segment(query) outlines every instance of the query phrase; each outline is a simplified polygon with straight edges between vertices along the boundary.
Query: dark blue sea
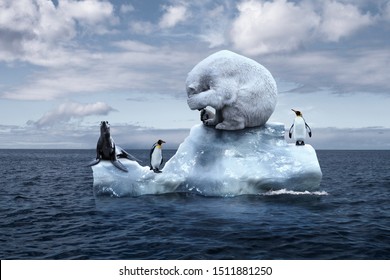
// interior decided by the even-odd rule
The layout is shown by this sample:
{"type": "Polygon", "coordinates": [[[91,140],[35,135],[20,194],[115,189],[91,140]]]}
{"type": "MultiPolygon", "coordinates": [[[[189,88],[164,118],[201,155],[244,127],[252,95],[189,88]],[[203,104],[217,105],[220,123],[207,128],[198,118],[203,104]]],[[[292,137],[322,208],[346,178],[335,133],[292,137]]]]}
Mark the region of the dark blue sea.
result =
{"type": "MultiPolygon", "coordinates": [[[[108,196],[94,197],[92,169],[84,166],[95,156],[94,150],[0,150],[0,259],[255,259],[390,259],[390,151],[317,151],[323,175],[319,193],[276,193],[272,195],[254,195],[231,197],[208,197],[192,194],[172,194],[117,198],[108,196]]],[[[135,156],[147,162],[148,150],[129,151],[135,156]]],[[[165,157],[169,158],[175,151],[164,150],[165,157]]]]}

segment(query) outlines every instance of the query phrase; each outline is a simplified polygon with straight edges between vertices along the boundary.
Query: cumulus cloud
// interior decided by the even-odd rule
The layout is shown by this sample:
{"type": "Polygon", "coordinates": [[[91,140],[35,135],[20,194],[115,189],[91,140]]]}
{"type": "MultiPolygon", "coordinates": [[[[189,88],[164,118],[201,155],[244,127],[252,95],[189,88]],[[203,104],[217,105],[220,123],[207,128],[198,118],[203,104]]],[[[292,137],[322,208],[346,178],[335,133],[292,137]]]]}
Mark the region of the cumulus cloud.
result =
{"type": "Polygon", "coordinates": [[[130,26],[134,33],[146,35],[165,29],[158,36],[152,35],[143,40],[144,36],[129,36],[128,29],[119,30],[122,36],[106,37],[114,40],[102,42],[102,37],[93,37],[94,41],[102,45],[84,45],[78,36],[81,30],[89,27],[93,33],[95,26],[108,26],[115,18],[114,12],[130,12],[134,7],[123,7],[118,5],[116,11],[108,1],[84,1],[66,0],[57,2],[40,0],[24,0],[18,1],[0,0],[0,9],[4,12],[0,18],[0,61],[22,60],[44,67],[27,69],[24,64],[22,68],[24,79],[12,84],[15,79],[9,74],[10,86],[2,86],[0,93],[0,98],[24,100],[51,100],[71,97],[77,94],[90,94],[111,92],[176,93],[182,91],[182,83],[189,70],[199,61],[215,50],[208,50],[204,42],[211,48],[231,48],[238,52],[256,59],[268,67],[277,78],[304,85],[310,84],[316,87],[332,87],[351,92],[361,90],[384,92],[390,89],[387,76],[390,60],[388,49],[379,47],[367,49],[363,43],[360,49],[337,48],[334,40],[345,38],[374,23],[377,16],[376,11],[385,19],[390,13],[390,4],[383,2],[377,10],[371,9],[372,15],[359,9],[367,2],[346,0],[330,1],[244,0],[238,3],[231,0],[212,1],[206,0],[192,2],[175,0],[161,10],[161,16],[150,22],[150,18],[132,17],[125,22],[125,16],[121,17],[124,28],[130,26]],[[195,19],[184,23],[192,33],[183,39],[176,37],[171,41],[164,36],[177,35],[176,28],[188,18],[195,19]],[[332,22],[337,22],[338,28],[330,28],[332,22]],[[317,44],[328,43],[319,50],[317,44]],[[287,56],[279,53],[291,51],[287,56]]]}
{"type": "Polygon", "coordinates": [[[320,24],[320,17],[312,10],[308,7],[298,3],[288,2],[285,0],[277,0],[272,2],[264,1],[250,0],[239,3],[237,7],[239,14],[233,23],[231,34],[231,38],[235,48],[243,51],[248,54],[252,55],[285,51],[295,49],[310,38],[313,31],[320,24]]]}
{"type": "Polygon", "coordinates": [[[89,32],[101,34],[107,32],[106,26],[111,24],[115,24],[117,20],[114,16],[114,11],[113,6],[110,2],[89,0],[81,1],[68,0],[64,0],[59,2],[58,8],[59,12],[68,20],[72,20],[83,26],[83,25],[87,27],[89,32]]]}
{"type": "Polygon", "coordinates": [[[304,45],[313,41],[336,42],[343,38],[351,35],[363,28],[371,25],[375,23],[376,18],[368,13],[363,14],[358,7],[351,3],[344,3],[336,1],[321,1],[321,4],[315,5],[309,1],[291,2],[284,0],[265,1],[261,0],[246,0],[236,5],[239,12],[232,25],[232,30],[230,34],[232,42],[235,48],[249,55],[254,55],[274,53],[295,50],[304,45]]]}
{"type": "Polygon", "coordinates": [[[322,20],[319,31],[325,35],[325,39],[329,41],[337,41],[341,38],[352,34],[358,30],[362,28],[373,24],[375,20],[369,13],[362,14],[357,7],[352,4],[344,4],[339,2],[333,1],[326,1],[323,5],[323,13],[322,20]]]}
{"type": "Polygon", "coordinates": [[[223,5],[219,5],[214,8],[208,10],[202,15],[201,26],[202,30],[199,36],[200,39],[205,42],[208,43],[210,48],[218,47],[224,45],[228,42],[228,34],[227,30],[229,29],[230,24],[230,15],[228,11],[228,8],[223,5]]]}
{"type": "Polygon", "coordinates": [[[40,128],[53,126],[57,124],[65,123],[73,119],[81,119],[88,116],[95,115],[106,115],[115,110],[108,105],[102,102],[98,102],[94,103],[84,104],[73,102],[68,102],[58,106],[57,108],[44,114],[39,120],[35,121],[28,121],[27,125],[32,125],[40,128]]]}
{"type": "Polygon", "coordinates": [[[180,23],[185,22],[190,16],[190,12],[188,8],[183,4],[177,4],[179,5],[163,6],[162,8],[163,10],[163,14],[157,23],[155,24],[149,21],[141,20],[130,20],[129,25],[130,31],[135,34],[142,35],[149,35],[156,32],[163,30],[172,29],[180,23]]]}
{"type": "Polygon", "coordinates": [[[78,32],[78,27],[82,27],[90,33],[103,33],[107,32],[106,26],[115,23],[115,18],[113,14],[113,6],[109,2],[88,0],[84,1],[66,0],[59,1],[57,7],[52,1],[40,0],[23,0],[19,1],[5,0],[1,0],[0,7],[2,14],[0,21],[0,60],[6,61],[19,60],[35,63],[29,58],[39,56],[44,57],[59,51],[66,45],[70,44],[70,40],[74,39],[78,32]]]}
{"type": "Polygon", "coordinates": [[[179,23],[184,21],[189,17],[189,13],[186,6],[180,5],[176,5],[178,6],[165,6],[164,8],[165,12],[159,22],[159,27],[163,29],[167,28],[171,28],[178,24],[179,23]]]}

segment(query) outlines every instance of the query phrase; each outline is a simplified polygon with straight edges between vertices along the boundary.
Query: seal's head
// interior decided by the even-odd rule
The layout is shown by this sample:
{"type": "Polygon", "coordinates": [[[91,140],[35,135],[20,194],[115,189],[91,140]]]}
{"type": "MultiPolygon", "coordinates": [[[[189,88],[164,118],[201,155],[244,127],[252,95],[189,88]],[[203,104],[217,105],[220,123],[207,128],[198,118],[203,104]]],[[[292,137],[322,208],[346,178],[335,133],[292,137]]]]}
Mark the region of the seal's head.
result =
{"type": "Polygon", "coordinates": [[[109,121],[101,121],[100,128],[101,135],[108,137],[110,136],[110,126],[108,122],[109,121]]]}

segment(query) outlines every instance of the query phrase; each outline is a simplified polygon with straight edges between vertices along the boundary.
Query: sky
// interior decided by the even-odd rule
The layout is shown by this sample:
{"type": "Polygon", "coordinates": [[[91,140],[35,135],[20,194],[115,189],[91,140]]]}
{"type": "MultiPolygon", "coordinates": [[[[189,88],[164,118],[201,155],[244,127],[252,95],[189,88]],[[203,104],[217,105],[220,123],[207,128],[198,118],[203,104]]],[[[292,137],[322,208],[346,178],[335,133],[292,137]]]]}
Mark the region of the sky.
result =
{"type": "Polygon", "coordinates": [[[27,148],[94,149],[98,138],[100,121],[107,120],[111,125],[111,134],[118,145],[128,148],[149,148],[159,139],[166,140],[166,148],[176,148],[188,135],[190,128],[199,123],[199,112],[190,110],[186,101],[185,81],[187,74],[198,62],[217,51],[227,49],[253,59],[266,67],[275,78],[278,88],[278,104],[269,122],[284,123],[287,131],[295,118],[291,109],[301,110],[314,135],[306,141],[317,149],[390,149],[390,1],[372,0],[293,1],[281,0],[264,1],[260,0],[201,0],[195,1],[173,0],[160,1],[154,0],[84,0],[0,0],[0,148],[27,148]]]}

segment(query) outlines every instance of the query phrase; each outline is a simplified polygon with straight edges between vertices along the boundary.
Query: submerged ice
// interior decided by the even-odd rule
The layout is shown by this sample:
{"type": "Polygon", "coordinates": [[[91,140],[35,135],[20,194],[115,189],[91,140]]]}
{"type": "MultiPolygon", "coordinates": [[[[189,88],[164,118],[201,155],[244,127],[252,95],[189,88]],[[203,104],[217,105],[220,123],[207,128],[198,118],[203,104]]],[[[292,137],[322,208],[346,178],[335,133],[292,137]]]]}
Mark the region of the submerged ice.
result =
{"type": "Polygon", "coordinates": [[[286,142],[284,136],[285,129],[283,124],[267,124],[265,126],[233,131],[219,130],[200,124],[193,127],[189,135],[179,147],[176,153],[166,164],[162,173],[156,174],[147,167],[143,167],[136,162],[124,159],[120,161],[128,168],[128,173],[122,172],[116,168],[109,162],[103,162],[92,167],[93,171],[95,195],[106,194],[116,196],[135,196],[147,194],[158,194],[174,192],[186,192],[195,193],[207,196],[233,196],[247,194],[258,194],[285,189],[291,191],[318,191],[322,175],[315,151],[311,145],[297,146],[286,142]]]}

